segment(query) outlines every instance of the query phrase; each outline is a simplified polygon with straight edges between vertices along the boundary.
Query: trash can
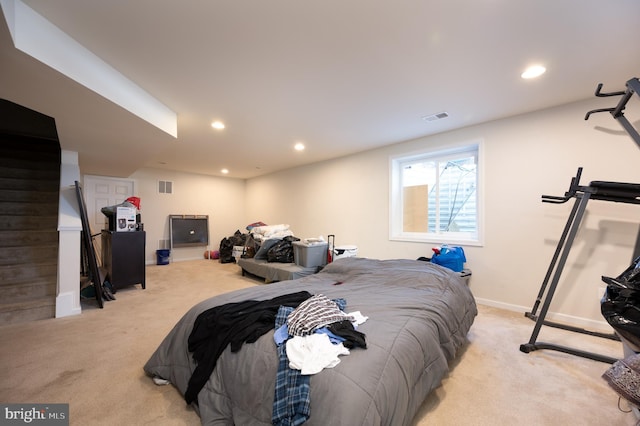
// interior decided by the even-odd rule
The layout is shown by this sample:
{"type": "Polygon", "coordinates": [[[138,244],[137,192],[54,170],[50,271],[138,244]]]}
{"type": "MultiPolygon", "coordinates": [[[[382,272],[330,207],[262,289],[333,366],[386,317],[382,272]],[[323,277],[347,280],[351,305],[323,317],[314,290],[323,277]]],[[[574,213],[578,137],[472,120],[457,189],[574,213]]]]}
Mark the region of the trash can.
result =
{"type": "Polygon", "coordinates": [[[165,265],[169,264],[170,254],[170,250],[168,249],[159,249],[161,250],[156,250],[157,260],[157,265],[165,265]]]}

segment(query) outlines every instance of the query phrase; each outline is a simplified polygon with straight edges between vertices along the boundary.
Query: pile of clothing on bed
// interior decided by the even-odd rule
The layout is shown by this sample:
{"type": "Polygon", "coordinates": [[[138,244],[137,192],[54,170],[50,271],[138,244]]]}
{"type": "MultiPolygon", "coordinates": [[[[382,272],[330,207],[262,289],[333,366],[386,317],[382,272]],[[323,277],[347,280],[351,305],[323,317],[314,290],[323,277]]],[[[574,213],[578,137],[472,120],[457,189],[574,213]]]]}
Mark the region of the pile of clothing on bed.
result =
{"type": "Polygon", "coordinates": [[[310,416],[310,376],[328,368],[335,367],[340,361],[338,357],[349,354],[349,350],[358,347],[366,349],[366,336],[355,328],[368,319],[359,312],[345,313],[346,299],[332,300],[321,294],[313,295],[305,290],[261,301],[251,300],[220,305],[204,311],[197,317],[188,340],[188,348],[197,364],[184,395],[187,403],[196,402],[198,394],[214,370],[217,360],[229,344],[232,352],[238,352],[244,343],[253,343],[270,330],[274,329],[274,343],[277,347],[279,361],[276,380],[272,420],[274,425],[285,424],[300,424],[310,416]]]}

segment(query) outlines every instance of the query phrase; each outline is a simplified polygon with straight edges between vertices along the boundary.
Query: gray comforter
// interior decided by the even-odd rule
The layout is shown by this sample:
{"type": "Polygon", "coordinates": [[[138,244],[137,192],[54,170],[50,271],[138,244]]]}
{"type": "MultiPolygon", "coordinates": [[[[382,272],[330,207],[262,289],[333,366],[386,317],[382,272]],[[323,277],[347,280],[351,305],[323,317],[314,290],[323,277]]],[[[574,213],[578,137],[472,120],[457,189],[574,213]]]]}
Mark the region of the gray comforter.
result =
{"type": "MultiPolygon", "coordinates": [[[[359,311],[370,318],[357,329],[366,334],[367,349],[355,348],[335,367],[311,376],[311,415],[306,425],[409,425],[427,395],[437,387],[448,370],[448,364],[462,345],[477,313],[475,302],[469,289],[457,273],[427,262],[408,260],[377,260],[353,257],[340,259],[326,266],[320,273],[300,279],[240,290],[208,299],[190,309],[167,336],[144,366],[147,374],[167,379],[183,394],[196,365],[187,349],[187,341],[197,315],[205,310],[222,304],[247,300],[263,300],[302,290],[332,298],[344,298],[347,302],[346,312],[359,311]]],[[[271,419],[278,359],[272,330],[253,344],[245,344],[239,352],[233,354],[228,347],[220,358],[208,382],[199,394],[197,409],[204,425],[269,425],[271,419]]]]}

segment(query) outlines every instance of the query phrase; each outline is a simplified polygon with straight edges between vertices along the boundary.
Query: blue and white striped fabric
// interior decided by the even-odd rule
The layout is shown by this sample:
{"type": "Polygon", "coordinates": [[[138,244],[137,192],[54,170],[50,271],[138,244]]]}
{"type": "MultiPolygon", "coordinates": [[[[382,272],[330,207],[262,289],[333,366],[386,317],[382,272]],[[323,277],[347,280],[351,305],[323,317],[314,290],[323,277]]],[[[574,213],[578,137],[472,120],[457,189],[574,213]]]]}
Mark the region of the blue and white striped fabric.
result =
{"type": "Polygon", "coordinates": [[[319,293],[302,302],[287,318],[287,322],[289,329],[289,334],[293,336],[304,336],[312,334],[318,328],[337,322],[354,319],[342,311],[336,302],[319,293]]]}

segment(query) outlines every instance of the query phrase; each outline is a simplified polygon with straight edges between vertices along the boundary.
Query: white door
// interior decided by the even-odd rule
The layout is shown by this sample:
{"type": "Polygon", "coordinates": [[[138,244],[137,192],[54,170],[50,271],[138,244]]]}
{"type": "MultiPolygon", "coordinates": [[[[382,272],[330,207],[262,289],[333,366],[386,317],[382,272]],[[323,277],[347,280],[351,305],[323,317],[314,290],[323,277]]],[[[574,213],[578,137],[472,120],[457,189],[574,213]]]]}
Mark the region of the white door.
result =
{"type": "Polygon", "coordinates": [[[94,237],[94,243],[97,260],[101,265],[101,240],[100,234],[102,229],[108,229],[107,217],[100,211],[103,207],[116,205],[121,203],[135,194],[135,184],[134,180],[99,176],[85,175],[83,182],[83,191],[91,233],[94,237]]]}

